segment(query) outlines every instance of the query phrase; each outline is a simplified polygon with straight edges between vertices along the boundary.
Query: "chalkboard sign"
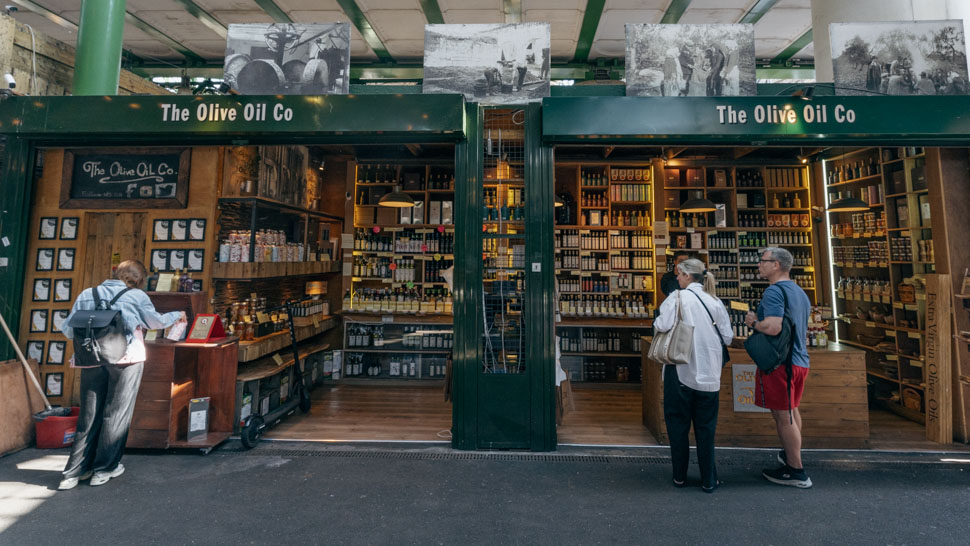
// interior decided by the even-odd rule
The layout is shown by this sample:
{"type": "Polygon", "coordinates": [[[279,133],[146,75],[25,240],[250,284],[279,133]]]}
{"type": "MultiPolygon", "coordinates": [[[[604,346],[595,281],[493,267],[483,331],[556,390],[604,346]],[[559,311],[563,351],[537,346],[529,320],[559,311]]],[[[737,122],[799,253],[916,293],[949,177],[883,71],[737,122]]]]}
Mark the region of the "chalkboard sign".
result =
{"type": "Polygon", "coordinates": [[[91,148],[65,150],[61,197],[61,207],[68,208],[108,209],[119,208],[185,208],[187,201],[190,148],[91,148]]]}

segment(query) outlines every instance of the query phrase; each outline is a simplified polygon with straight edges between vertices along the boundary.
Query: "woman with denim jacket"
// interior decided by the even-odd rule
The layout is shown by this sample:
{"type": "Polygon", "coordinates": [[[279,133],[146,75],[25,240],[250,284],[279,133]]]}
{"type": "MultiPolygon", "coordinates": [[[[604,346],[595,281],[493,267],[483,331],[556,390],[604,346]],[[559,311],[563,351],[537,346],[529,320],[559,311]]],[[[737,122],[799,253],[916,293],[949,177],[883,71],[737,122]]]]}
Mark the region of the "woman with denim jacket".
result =
{"type": "MultiPolygon", "coordinates": [[[[128,348],[124,357],[117,363],[83,368],[81,372],[81,406],[73,447],[58,490],[73,489],[80,480],[91,478],[90,486],[101,485],[123,473],[125,468],[120,462],[126,442],[133,411],[144,368],[145,354],[143,331],[147,329],[161,329],[186,320],[184,312],[158,313],[148,296],[143,290],[148,275],[145,266],[137,260],[127,260],[118,265],[114,279],[104,281],[99,287],[85,289],[77,298],[64,324],[69,324],[71,318],[78,310],[94,310],[96,305],[93,290],[97,289],[99,297],[107,302],[127,288],[111,308],[121,311],[127,332],[128,348]]],[[[62,332],[70,340],[74,335],[72,329],[65,327],[62,332]]]]}
{"type": "Polygon", "coordinates": [[[656,332],[667,332],[675,325],[679,308],[681,321],[693,327],[692,351],[687,364],[663,367],[664,415],[670,445],[673,470],[673,483],[676,488],[686,485],[689,456],[689,432],[693,423],[703,491],[711,493],[718,487],[714,453],[714,442],[717,419],[721,371],[723,366],[722,343],[727,346],[733,339],[733,332],[727,310],[715,294],[716,281],[699,259],[688,259],[676,265],[675,269],[680,289],[670,294],[661,305],[659,317],[653,322],[656,332]]]}

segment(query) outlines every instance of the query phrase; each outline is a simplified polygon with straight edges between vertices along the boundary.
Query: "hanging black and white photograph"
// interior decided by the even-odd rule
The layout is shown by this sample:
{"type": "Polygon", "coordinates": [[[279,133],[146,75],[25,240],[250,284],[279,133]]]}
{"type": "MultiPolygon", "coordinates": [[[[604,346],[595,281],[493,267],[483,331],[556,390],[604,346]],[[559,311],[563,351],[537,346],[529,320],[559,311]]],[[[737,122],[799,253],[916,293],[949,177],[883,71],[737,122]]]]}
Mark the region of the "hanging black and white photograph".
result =
{"type": "Polygon", "coordinates": [[[968,93],[968,69],[963,20],[940,20],[936,21],[909,21],[866,23],[830,23],[830,41],[833,60],[834,84],[838,95],[964,95],[968,93]]]}
{"type": "Polygon", "coordinates": [[[350,23],[318,23],[308,24],[278,23],[274,24],[231,24],[228,31],[224,70],[225,83],[241,94],[266,94],[311,95],[344,94],[349,93],[350,23]]]}
{"type": "Polygon", "coordinates": [[[423,92],[431,94],[461,93],[467,100],[487,104],[517,104],[538,101],[550,94],[550,26],[546,23],[519,23],[515,24],[446,24],[425,26],[425,46],[423,92]]]}
{"type": "Polygon", "coordinates": [[[756,96],[754,24],[626,24],[626,96],[756,96]]]}

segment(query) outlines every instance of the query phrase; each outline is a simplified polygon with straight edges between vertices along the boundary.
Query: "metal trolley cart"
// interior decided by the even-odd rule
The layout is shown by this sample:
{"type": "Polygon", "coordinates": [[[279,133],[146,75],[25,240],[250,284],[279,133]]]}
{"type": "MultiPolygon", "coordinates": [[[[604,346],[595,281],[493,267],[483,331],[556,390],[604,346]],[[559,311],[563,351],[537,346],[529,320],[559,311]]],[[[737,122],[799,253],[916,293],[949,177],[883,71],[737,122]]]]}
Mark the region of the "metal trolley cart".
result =
{"type": "Polygon", "coordinates": [[[330,345],[317,343],[300,348],[297,342],[292,306],[297,302],[290,301],[285,304],[289,324],[292,355],[286,358],[279,354],[255,361],[241,369],[237,376],[236,386],[237,430],[244,448],[252,448],[258,444],[264,430],[276,424],[299,408],[303,413],[307,413],[311,406],[310,392],[315,374],[317,354],[327,349],[330,345]],[[313,364],[308,367],[307,360],[313,360],[313,364]]]}

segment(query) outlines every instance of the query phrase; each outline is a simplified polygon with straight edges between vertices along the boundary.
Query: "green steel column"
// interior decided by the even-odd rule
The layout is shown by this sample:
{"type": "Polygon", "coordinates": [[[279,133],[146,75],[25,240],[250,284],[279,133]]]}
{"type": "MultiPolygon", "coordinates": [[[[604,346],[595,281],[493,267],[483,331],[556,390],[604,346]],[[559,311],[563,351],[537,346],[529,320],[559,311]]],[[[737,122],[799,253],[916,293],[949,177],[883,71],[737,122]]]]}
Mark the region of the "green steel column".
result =
{"type": "MultiPolygon", "coordinates": [[[[29,167],[32,163],[31,147],[23,138],[7,138],[3,167],[1,171],[4,191],[0,192],[0,312],[16,337],[19,333],[21,302],[26,268],[28,241],[30,199],[33,181],[29,167]]],[[[17,358],[6,336],[0,334],[0,361],[17,358]]]]}
{"type": "Polygon", "coordinates": [[[76,52],[73,91],[73,95],[117,95],[121,64],[122,46],[126,8],[126,0],[82,0],[76,52]]]}
{"type": "Polygon", "coordinates": [[[452,387],[453,409],[452,448],[474,451],[478,446],[479,377],[482,361],[480,350],[482,335],[482,239],[482,127],[483,119],[480,105],[468,102],[465,106],[465,139],[456,146],[456,171],[455,206],[456,234],[453,319],[454,337],[452,387]]]}

